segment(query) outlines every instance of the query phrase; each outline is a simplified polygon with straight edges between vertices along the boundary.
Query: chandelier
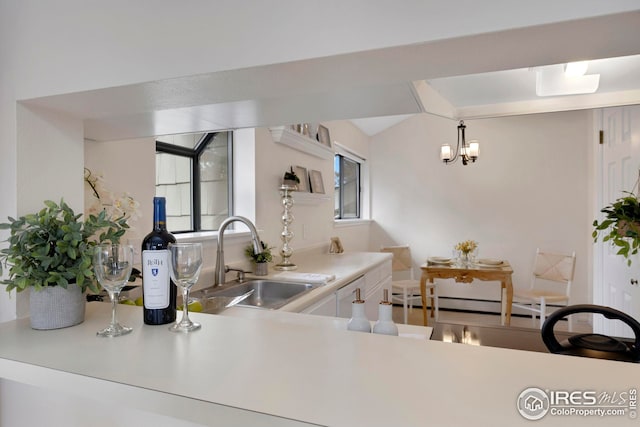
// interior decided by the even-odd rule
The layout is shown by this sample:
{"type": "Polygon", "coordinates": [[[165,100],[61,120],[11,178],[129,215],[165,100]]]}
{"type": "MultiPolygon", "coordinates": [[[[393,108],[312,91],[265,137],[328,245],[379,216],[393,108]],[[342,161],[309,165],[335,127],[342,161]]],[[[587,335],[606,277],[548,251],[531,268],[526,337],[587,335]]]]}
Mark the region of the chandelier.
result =
{"type": "Polygon", "coordinates": [[[442,144],[440,158],[446,164],[455,163],[460,157],[464,166],[470,162],[468,161],[474,162],[478,159],[479,151],[479,144],[477,140],[471,140],[467,143],[465,139],[465,132],[466,126],[464,125],[464,121],[460,120],[458,127],[458,138],[455,152],[452,157],[452,150],[450,144],[442,144]]]}

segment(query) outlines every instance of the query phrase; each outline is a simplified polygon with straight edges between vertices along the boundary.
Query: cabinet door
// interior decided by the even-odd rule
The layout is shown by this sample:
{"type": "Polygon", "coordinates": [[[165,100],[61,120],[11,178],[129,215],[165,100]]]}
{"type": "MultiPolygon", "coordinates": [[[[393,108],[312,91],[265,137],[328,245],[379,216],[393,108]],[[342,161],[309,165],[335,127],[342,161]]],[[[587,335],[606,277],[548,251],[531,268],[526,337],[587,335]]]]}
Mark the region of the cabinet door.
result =
{"type": "Polygon", "coordinates": [[[336,294],[334,293],[301,311],[303,313],[308,314],[329,316],[336,317],[336,294]]]}
{"type": "Polygon", "coordinates": [[[363,298],[365,294],[364,288],[365,286],[365,281],[362,276],[341,288],[336,292],[337,298],[337,317],[350,318],[352,314],[352,302],[355,300],[356,288],[360,288],[361,292],[361,298],[363,298]]]}
{"type": "Polygon", "coordinates": [[[365,314],[369,320],[377,320],[379,316],[379,304],[383,299],[384,293],[384,289],[389,289],[389,298],[391,294],[390,288],[391,286],[391,278],[386,278],[373,287],[369,289],[369,290],[366,296],[365,305],[365,314]]]}

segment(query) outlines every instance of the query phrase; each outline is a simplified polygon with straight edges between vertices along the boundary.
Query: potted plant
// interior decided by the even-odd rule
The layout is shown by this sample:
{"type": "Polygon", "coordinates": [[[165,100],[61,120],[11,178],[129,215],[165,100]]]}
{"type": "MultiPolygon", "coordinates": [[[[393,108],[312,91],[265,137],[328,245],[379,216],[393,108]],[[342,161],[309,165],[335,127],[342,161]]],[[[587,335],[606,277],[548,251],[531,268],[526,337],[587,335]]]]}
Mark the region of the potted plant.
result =
{"type": "Polygon", "coordinates": [[[268,274],[268,268],[267,264],[273,260],[271,249],[265,242],[261,241],[262,252],[258,254],[255,253],[253,245],[249,245],[245,248],[245,252],[246,256],[252,260],[255,264],[255,275],[259,276],[263,276],[268,274]]]}
{"type": "Polygon", "coordinates": [[[640,204],[636,196],[632,193],[626,193],[627,195],[618,199],[601,210],[602,213],[606,214],[604,219],[600,222],[595,219],[593,223],[594,229],[592,235],[595,243],[602,233],[602,242],[609,242],[618,248],[617,254],[621,255],[627,259],[627,265],[631,265],[631,255],[637,255],[640,244],[640,204]]]}
{"type": "Polygon", "coordinates": [[[297,186],[300,182],[299,178],[296,174],[291,166],[290,170],[285,172],[283,179],[283,185],[293,186],[297,186]]]}
{"type": "Polygon", "coordinates": [[[117,243],[128,227],[125,217],[111,219],[104,210],[96,215],[90,215],[83,221],[62,199],[60,204],[47,200],[43,209],[33,214],[27,214],[16,219],[9,217],[9,222],[0,224],[0,230],[10,230],[9,246],[0,250],[0,275],[4,267],[9,267],[8,278],[0,281],[10,293],[14,289],[19,293],[29,288],[31,324],[34,329],[55,329],[74,325],[84,321],[84,309],[86,301],[83,293],[88,289],[98,292],[92,268],[93,249],[96,244],[108,241],[117,243]]]}

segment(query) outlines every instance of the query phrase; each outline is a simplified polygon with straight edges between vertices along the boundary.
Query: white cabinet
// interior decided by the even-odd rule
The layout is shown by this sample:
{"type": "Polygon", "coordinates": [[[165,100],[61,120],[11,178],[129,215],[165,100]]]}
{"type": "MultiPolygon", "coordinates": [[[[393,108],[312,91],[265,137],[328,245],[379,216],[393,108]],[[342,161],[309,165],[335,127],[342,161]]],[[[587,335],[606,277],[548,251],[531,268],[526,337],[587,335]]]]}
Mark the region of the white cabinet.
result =
{"type": "Polygon", "coordinates": [[[355,288],[361,288],[361,298],[365,300],[365,314],[369,320],[378,320],[378,307],[379,303],[383,298],[384,289],[388,289],[391,296],[391,261],[387,261],[374,267],[363,275],[337,291],[338,296],[337,300],[338,308],[338,317],[351,318],[351,303],[355,298],[355,288]]]}
{"type": "MultiPolygon", "coordinates": [[[[355,299],[356,289],[360,288],[362,293],[364,293],[364,276],[361,276],[338,290],[336,293],[337,297],[337,317],[350,318],[352,314],[352,303],[355,299]]],[[[361,299],[363,296],[361,293],[361,299]]]]}
{"type": "Polygon", "coordinates": [[[379,303],[383,298],[384,289],[388,289],[391,296],[391,259],[380,264],[374,266],[363,275],[353,280],[336,291],[302,310],[300,313],[330,316],[334,316],[344,318],[350,318],[352,309],[351,304],[355,297],[355,292],[356,288],[360,288],[361,292],[361,298],[365,300],[365,314],[369,320],[378,320],[378,307],[379,303]]]}
{"type": "Polygon", "coordinates": [[[365,306],[365,314],[369,320],[378,320],[378,308],[379,302],[383,299],[384,289],[388,289],[389,299],[391,295],[391,261],[389,260],[375,267],[365,274],[364,278],[365,286],[364,292],[365,306]]]}
{"type": "Polygon", "coordinates": [[[377,320],[379,311],[379,302],[383,300],[384,293],[384,289],[389,289],[389,299],[391,295],[390,287],[391,289],[391,278],[389,277],[381,281],[368,291],[365,302],[365,314],[369,320],[377,320]]]}
{"type": "Polygon", "coordinates": [[[301,311],[301,313],[317,315],[331,316],[336,317],[336,293],[332,293],[332,294],[315,303],[309,307],[301,311]]]}

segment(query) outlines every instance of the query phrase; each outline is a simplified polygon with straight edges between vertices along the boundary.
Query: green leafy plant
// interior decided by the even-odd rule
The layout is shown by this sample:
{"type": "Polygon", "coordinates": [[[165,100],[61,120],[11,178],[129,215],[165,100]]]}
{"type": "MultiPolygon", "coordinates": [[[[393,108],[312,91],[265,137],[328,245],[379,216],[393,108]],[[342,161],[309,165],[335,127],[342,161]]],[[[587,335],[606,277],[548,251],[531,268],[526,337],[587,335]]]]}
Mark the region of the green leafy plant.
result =
{"type": "Polygon", "coordinates": [[[291,166],[290,171],[286,171],[283,178],[286,181],[294,181],[299,184],[300,183],[300,179],[299,178],[296,174],[291,166]]]}
{"type": "Polygon", "coordinates": [[[609,242],[614,246],[618,248],[617,254],[624,256],[627,260],[627,265],[631,265],[631,256],[637,254],[640,246],[640,204],[636,196],[631,193],[627,193],[628,195],[620,198],[600,211],[607,215],[600,223],[597,219],[593,222],[594,230],[592,234],[595,243],[601,235],[603,242],[609,242]]]}
{"type": "Polygon", "coordinates": [[[9,217],[9,222],[0,224],[0,230],[10,230],[10,235],[7,241],[10,247],[0,250],[0,273],[9,265],[9,278],[1,281],[8,291],[15,289],[19,292],[31,287],[39,290],[48,286],[60,286],[65,288],[71,283],[75,283],[84,291],[88,288],[94,292],[98,291],[92,268],[93,247],[100,243],[109,241],[116,244],[129,227],[124,217],[111,219],[104,210],[95,215],[90,215],[84,221],[80,220],[82,214],[77,215],[62,199],[59,205],[53,201],[47,200],[44,208],[34,214],[28,214],[17,219],[9,217]]]}
{"type": "Polygon", "coordinates": [[[271,262],[273,258],[272,256],[271,249],[265,242],[261,241],[262,253],[258,254],[255,253],[253,245],[248,245],[245,249],[245,255],[249,258],[256,263],[266,263],[271,262]]]}

